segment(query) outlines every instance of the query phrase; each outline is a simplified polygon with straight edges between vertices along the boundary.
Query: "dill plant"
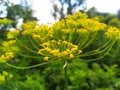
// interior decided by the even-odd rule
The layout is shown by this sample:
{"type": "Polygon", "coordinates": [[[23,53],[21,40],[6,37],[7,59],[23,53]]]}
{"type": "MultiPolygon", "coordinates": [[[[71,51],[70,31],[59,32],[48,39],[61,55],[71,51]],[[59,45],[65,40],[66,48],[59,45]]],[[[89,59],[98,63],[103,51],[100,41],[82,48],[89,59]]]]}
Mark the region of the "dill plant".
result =
{"type": "Polygon", "coordinates": [[[63,65],[64,72],[65,78],[65,86],[66,90],[68,90],[68,85],[67,66],[74,61],[78,62],[87,62],[94,61],[102,59],[106,55],[107,55],[116,41],[116,40],[120,39],[120,31],[118,28],[114,27],[107,26],[106,24],[102,23],[100,23],[98,18],[95,18],[89,19],[86,13],[85,13],[78,12],[73,15],[69,15],[64,19],[60,21],[56,22],[51,26],[45,25],[40,25],[36,22],[27,22],[22,25],[20,30],[9,31],[7,35],[8,40],[2,43],[3,47],[4,54],[0,56],[0,63],[2,63],[5,65],[18,69],[27,69],[41,66],[42,65],[56,63],[62,63],[63,65]],[[38,60],[38,61],[35,65],[25,66],[18,66],[14,65],[11,61],[16,59],[17,57],[15,56],[20,56],[28,58],[33,58],[38,60]],[[103,33],[103,37],[107,38],[105,42],[100,46],[99,46],[93,50],[85,52],[85,49],[91,45],[94,40],[101,32],[103,33]],[[88,57],[87,59],[85,58],[88,57]],[[88,58],[91,57],[93,58],[88,58]]]}

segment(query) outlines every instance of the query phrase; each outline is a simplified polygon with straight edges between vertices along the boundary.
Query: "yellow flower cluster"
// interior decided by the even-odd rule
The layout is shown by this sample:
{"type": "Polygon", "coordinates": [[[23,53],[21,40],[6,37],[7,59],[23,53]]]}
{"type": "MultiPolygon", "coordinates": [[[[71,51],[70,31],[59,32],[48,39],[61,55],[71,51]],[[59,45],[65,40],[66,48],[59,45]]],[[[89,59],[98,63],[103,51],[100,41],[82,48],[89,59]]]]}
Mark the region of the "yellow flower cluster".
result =
{"type": "Polygon", "coordinates": [[[9,24],[13,22],[13,21],[10,20],[6,18],[2,19],[0,19],[0,24],[4,25],[2,24],[6,25],[4,24],[9,24]]]}
{"type": "Polygon", "coordinates": [[[22,25],[23,29],[22,35],[30,35],[35,39],[37,39],[41,41],[42,42],[45,40],[50,38],[53,37],[53,33],[54,34],[52,29],[46,25],[40,25],[36,23],[38,22],[28,22],[30,23],[25,23],[22,25]]]}
{"type": "Polygon", "coordinates": [[[32,30],[38,26],[38,23],[34,21],[35,22],[27,22],[22,24],[23,31],[22,34],[25,35],[31,34],[32,30]]]}
{"type": "Polygon", "coordinates": [[[69,33],[70,32],[72,31],[70,30],[77,30],[75,31],[80,33],[81,32],[86,32],[90,31],[94,32],[95,31],[104,30],[106,28],[106,24],[102,23],[101,23],[96,19],[89,19],[87,16],[87,14],[79,12],[75,13],[77,14],[72,15],[68,15],[66,19],[64,20],[60,20],[62,21],[57,22],[53,25],[53,29],[56,30],[60,30],[64,32],[64,31],[69,33]]]}
{"type": "Polygon", "coordinates": [[[6,52],[5,55],[7,57],[10,59],[12,59],[14,57],[14,53],[12,52],[6,52]]]}
{"type": "Polygon", "coordinates": [[[37,27],[32,30],[31,34],[34,39],[38,39],[42,42],[45,40],[49,39],[54,36],[52,35],[54,34],[52,29],[45,25],[41,25],[37,27]]]}
{"type": "Polygon", "coordinates": [[[111,37],[109,38],[115,37],[116,39],[120,39],[120,30],[118,28],[114,27],[110,27],[106,30],[108,31],[105,33],[107,37],[111,37]]]}
{"type": "Polygon", "coordinates": [[[60,40],[56,41],[57,40],[51,40],[50,42],[46,42],[41,45],[43,48],[41,49],[39,49],[38,54],[45,55],[44,60],[48,61],[46,60],[50,59],[48,58],[52,56],[53,57],[54,56],[59,58],[63,58],[72,59],[77,55],[82,53],[82,51],[78,49],[78,46],[73,44],[70,42],[60,40]]]}
{"type": "Polygon", "coordinates": [[[5,81],[6,80],[14,77],[13,76],[12,74],[7,72],[8,71],[2,71],[2,73],[0,75],[0,84],[3,84],[5,81]]]}
{"type": "Polygon", "coordinates": [[[106,24],[102,23],[100,23],[100,22],[93,19],[86,19],[82,24],[81,26],[88,31],[95,31],[104,30],[106,28],[106,24]]]}
{"type": "Polygon", "coordinates": [[[22,24],[22,28],[26,30],[26,29],[30,30],[28,29],[33,29],[39,24],[35,21],[31,22],[27,22],[22,24]]]}
{"type": "Polygon", "coordinates": [[[15,42],[16,44],[16,40],[8,40],[10,41],[5,41],[1,44],[4,46],[9,46],[14,44],[15,42]]]}
{"type": "Polygon", "coordinates": [[[12,52],[6,52],[5,54],[0,56],[0,63],[4,63],[10,60],[14,57],[14,53],[12,52]]]}
{"type": "Polygon", "coordinates": [[[4,41],[2,44],[2,50],[5,52],[16,52],[20,50],[20,48],[15,44],[17,44],[16,40],[10,40],[8,41],[4,41]]]}
{"type": "Polygon", "coordinates": [[[7,37],[8,39],[12,39],[16,37],[17,37],[20,32],[20,30],[13,30],[8,32],[7,37]]]}

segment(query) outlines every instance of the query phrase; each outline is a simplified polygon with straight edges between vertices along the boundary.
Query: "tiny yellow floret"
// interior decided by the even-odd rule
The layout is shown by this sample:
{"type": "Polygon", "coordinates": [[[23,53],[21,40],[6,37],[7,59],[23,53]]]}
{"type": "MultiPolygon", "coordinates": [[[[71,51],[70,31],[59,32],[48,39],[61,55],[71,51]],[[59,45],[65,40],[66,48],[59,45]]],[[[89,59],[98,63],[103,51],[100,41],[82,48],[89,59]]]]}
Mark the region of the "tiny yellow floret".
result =
{"type": "Polygon", "coordinates": [[[73,59],[74,57],[74,55],[72,54],[70,54],[70,59],[73,59]]]}
{"type": "Polygon", "coordinates": [[[7,52],[5,53],[6,57],[9,57],[10,59],[14,57],[14,53],[12,52],[7,52]]]}
{"type": "Polygon", "coordinates": [[[68,54],[68,51],[64,51],[61,53],[65,56],[69,55],[68,54]]]}
{"type": "Polygon", "coordinates": [[[49,57],[48,58],[47,56],[43,58],[45,59],[43,60],[48,61],[49,57]]]}

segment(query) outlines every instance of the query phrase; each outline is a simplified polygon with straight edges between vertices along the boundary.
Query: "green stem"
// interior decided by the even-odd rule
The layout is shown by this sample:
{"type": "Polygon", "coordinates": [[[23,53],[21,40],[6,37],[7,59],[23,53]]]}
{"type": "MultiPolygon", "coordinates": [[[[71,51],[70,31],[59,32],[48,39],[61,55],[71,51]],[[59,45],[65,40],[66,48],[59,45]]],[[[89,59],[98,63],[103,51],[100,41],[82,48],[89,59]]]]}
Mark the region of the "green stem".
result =
{"type": "Polygon", "coordinates": [[[97,52],[105,48],[110,44],[112,40],[109,40],[109,41],[100,47],[94,50],[81,54],[81,56],[86,55],[92,54],[97,52]]]}
{"type": "Polygon", "coordinates": [[[47,62],[34,65],[30,66],[26,67],[28,66],[24,67],[16,66],[9,63],[4,63],[8,66],[16,69],[28,69],[37,67],[47,64],[55,62],[54,60],[52,61],[47,62]]]}
{"type": "MultiPolygon", "coordinates": [[[[95,37],[97,34],[97,32],[95,32],[95,35],[94,33],[92,37],[89,41],[85,41],[88,43],[84,44],[84,46],[80,48],[82,49],[82,50],[89,46],[95,38],[95,37]]],[[[89,36],[89,38],[90,38],[90,37],[89,36]]]]}
{"type": "Polygon", "coordinates": [[[26,49],[31,52],[36,54],[38,53],[29,48],[25,45],[17,38],[15,38],[18,43],[26,49]]]}
{"type": "Polygon", "coordinates": [[[39,59],[44,57],[40,56],[35,56],[23,54],[19,52],[17,52],[15,53],[23,57],[30,58],[39,58],[39,59]]]}
{"type": "Polygon", "coordinates": [[[83,40],[79,40],[82,42],[78,44],[79,48],[80,48],[85,45],[89,37],[90,33],[86,33],[88,34],[84,36],[86,37],[83,37],[83,40]]]}
{"type": "Polygon", "coordinates": [[[110,45],[108,45],[102,49],[103,48],[99,48],[95,50],[85,53],[81,54],[80,57],[91,56],[103,53],[108,50],[111,46],[112,42],[111,44],[107,43],[110,45]],[[100,50],[101,49],[103,50],[100,50]]]}
{"type": "Polygon", "coordinates": [[[29,35],[28,38],[32,45],[36,50],[40,50],[39,49],[34,43],[31,37],[29,35]]]}
{"type": "Polygon", "coordinates": [[[68,39],[69,42],[72,42],[74,34],[75,34],[76,30],[74,28],[70,33],[68,39]]]}
{"type": "Polygon", "coordinates": [[[105,57],[109,52],[114,44],[116,40],[115,39],[107,51],[100,57],[94,59],[84,60],[80,60],[84,62],[96,61],[101,59],[105,57]]]}
{"type": "Polygon", "coordinates": [[[67,59],[65,62],[65,65],[63,66],[64,70],[65,80],[65,90],[68,90],[68,83],[67,70],[67,59]]]}

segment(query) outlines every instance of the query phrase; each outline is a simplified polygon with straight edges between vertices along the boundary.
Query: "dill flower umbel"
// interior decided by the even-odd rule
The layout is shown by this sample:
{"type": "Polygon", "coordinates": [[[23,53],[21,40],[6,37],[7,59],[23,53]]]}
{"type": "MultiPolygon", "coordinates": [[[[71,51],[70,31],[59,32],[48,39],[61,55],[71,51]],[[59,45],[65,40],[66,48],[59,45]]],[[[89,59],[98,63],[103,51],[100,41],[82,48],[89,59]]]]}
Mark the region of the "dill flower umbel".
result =
{"type": "Polygon", "coordinates": [[[9,46],[17,42],[15,41],[17,40],[8,40],[10,41],[5,41],[1,44],[4,46],[9,46]]]}
{"type": "Polygon", "coordinates": [[[116,39],[120,39],[120,30],[118,28],[114,27],[110,27],[106,30],[108,31],[105,33],[107,37],[112,38],[112,37],[116,37],[116,39]]]}
{"type": "Polygon", "coordinates": [[[6,53],[0,56],[0,63],[4,63],[10,60],[14,57],[14,53],[12,52],[6,52],[6,53]]]}
{"type": "Polygon", "coordinates": [[[9,39],[12,39],[16,37],[17,37],[17,35],[21,32],[18,30],[11,30],[13,31],[9,31],[7,35],[8,40],[9,39]]]}
{"type": "Polygon", "coordinates": [[[5,18],[1,19],[0,20],[0,24],[4,24],[5,25],[13,23],[13,21],[9,19],[5,18]]]}
{"type": "MultiPolygon", "coordinates": [[[[38,54],[49,56],[53,58],[53,57],[56,58],[54,57],[59,58],[63,58],[61,59],[67,58],[65,59],[69,58],[67,59],[72,59],[76,56],[80,54],[81,54],[82,51],[80,50],[79,52],[78,46],[71,43],[71,42],[59,40],[58,41],[54,40],[50,40],[52,41],[46,42],[41,45],[43,48],[38,50],[38,54]]],[[[45,60],[45,57],[44,58],[45,60]]]]}
{"type": "Polygon", "coordinates": [[[12,52],[6,52],[5,55],[7,57],[10,59],[12,59],[14,57],[14,53],[12,52]]]}

